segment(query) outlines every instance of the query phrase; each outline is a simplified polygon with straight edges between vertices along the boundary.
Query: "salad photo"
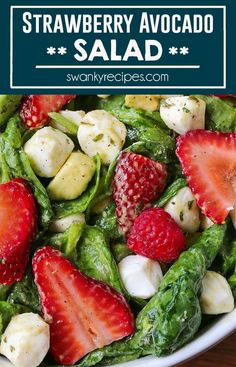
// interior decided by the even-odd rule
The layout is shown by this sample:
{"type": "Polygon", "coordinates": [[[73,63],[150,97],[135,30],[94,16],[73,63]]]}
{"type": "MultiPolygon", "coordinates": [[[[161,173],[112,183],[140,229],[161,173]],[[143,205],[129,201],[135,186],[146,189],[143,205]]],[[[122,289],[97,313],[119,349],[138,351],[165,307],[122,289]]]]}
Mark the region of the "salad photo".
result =
{"type": "Polygon", "coordinates": [[[230,313],[235,309],[236,289],[236,95],[0,95],[0,367],[12,367],[109,366],[151,355],[161,357],[170,355],[192,340],[222,314],[230,313]]]}

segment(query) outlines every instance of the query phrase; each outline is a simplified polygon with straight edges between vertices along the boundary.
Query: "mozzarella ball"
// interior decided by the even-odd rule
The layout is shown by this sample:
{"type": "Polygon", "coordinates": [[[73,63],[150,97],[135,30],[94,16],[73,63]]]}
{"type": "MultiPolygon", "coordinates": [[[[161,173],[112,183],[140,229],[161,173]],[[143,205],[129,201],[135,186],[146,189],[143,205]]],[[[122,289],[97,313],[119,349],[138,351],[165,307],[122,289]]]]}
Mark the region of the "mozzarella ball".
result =
{"type": "Polygon", "coordinates": [[[230,287],[226,279],[220,274],[213,271],[207,271],[203,279],[202,284],[202,291],[200,301],[201,306],[203,314],[216,315],[231,312],[234,308],[234,298],[230,287]]]}
{"type": "MultiPolygon", "coordinates": [[[[59,113],[68,120],[69,120],[75,124],[75,125],[79,126],[82,120],[85,115],[85,112],[81,110],[79,111],[63,110],[59,112],[59,113]]],[[[66,133],[68,132],[66,128],[61,125],[54,120],[51,120],[50,125],[54,128],[58,129],[63,132],[66,133]]]]}
{"type": "Polygon", "coordinates": [[[168,203],[165,205],[164,210],[170,214],[173,219],[177,222],[184,232],[193,233],[197,232],[200,224],[200,211],[198,207],[195,199],[189,187],[184,187],[178,191],[176,195],[170,199],[168,203]]]}
{"type": "Polygon", "coordinates": [[[140,298],[147,299],[151,297],[156,293],[158,289],[163,276],[161,268],[158,262],[139,255],[130,255],[121,260],[118,266],[122,281],[126,289],[131,296],[140,298]]]}
{"type": "Polygon", "coordinates": [[[10,361],[3,357],[0,357],[0,366],[3,367],[15,367],[10,361]]]}
{"type": "Polygon", "coordinates": [[[49,197],[54,200],[71,200],[76,198],[80,196],[86,189],[96,170],[96,166],[93,159],[80,152],[73,152],[69,158],[57,174],[49,184],[47,190],[49,197]]]}
{"type": "Polygon", "coordinates": [[[97,97],[104,99],[108,98],[110,95],[97,95],[97,97]]]}
{"type": "Polygon", "coordinates": [[[165,123],[168,127],[176,132],[181,135],[186,133],[187,131],[205,128],[205,118],[206,104],[204,101],[192,96],[183,96],[179,97],[174,97],[168,98],[162,101],[160,107],[160,113],[161,117],[165,123]]]}
{"type": "Polygon", "coordinates": [[[85,217],[83,213],[77,213],[79,214],[74,214],[67,216],[63,218],[58,219],[54,219],[50,224],[49,228],[50,232],[61,233],[66,231],[72,224],[77,223],[85,223],[85,217]]]}
{"type": "Polygon", "coordinates": [[[109,113],[103,110],[95,110],[86,114],[81,123],[78,130],[78,140],[81,148],[88,156],[93,157],[98,153],[100,156],[103,164],[109,165],[116,157],[122,149],[126,138],[127,132],[125,125],[116,118],[109,113]]]}
{"type": "Polygon", "coordinates": [[[54,177],[67,159],[70,155],[74,148],[74,144],[72,140],[65,134],[58,130],[51,127],[44,127],[36,132],[24,145],[24,150],[29,158],[31,165],[36,174],[42,177],[54,177]]]}
{"type": "Polygon", "coordinates": [[[12,318],[1,338],[0,352],[5,356],[17,367],[35,367],[40,365],[49,350],[49,326],[38,314],[30,313],[25,313],[12,317],[12,318]]]}

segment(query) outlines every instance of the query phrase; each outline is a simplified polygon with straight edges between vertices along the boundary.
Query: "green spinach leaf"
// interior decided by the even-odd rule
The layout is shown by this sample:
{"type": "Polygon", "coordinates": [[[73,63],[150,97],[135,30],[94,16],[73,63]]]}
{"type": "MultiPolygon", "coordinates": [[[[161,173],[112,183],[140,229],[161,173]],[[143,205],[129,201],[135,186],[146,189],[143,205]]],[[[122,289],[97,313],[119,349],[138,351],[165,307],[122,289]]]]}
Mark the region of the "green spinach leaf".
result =
{"type": "Polygon", "coordinates": [[[9,303],[4,301],[0,301],[0,335],[2,334],[9,323],[12,317],[21,313],[29,312],[30,311],[27,307],[21,306],[23,305],[11,304],[9,303]]]}
{"type": "Polygon", "coordinates": [[[32,272],[28,270],[25,275],[23,279],[19,282],[16,282],[11,291],[7,299],[7,301],[11,304],[19,304],[23,306],[27,307],[34,312],[39,313],[40,313],[40,307],[37,289],[34,283],[33,278],[32,272]]]}
{"type": "Polygon", "coordinates": [[[220,249],[223,242],[226,229],[226,225],[219,226],[215,225],[202,233],[195,244],[186,251],[182,253],[180,257],[171,267],[165,275],[157,293],[148,303],[139,314],[136,320],[136,333],[130,342],[133,349],[142,349],[142,355],[155,354],[159,356],[169,354],[173,352],[193,338],[201,323],[201,311],[198,297],[200,292],[202,279],[206,271],[212,263],[220,249]]]}
{"type": "Polygon", "coordinates": [[[0,95],[0,126],[4,125],[8,120],[15,112],[20,104],[22,96],[23,95],[0,95]]]}
{"type": "Polygon", "coordinates": [[[111,249],[114,257],[117,263],[118,263],[124,258],[128,256],[133,254],[133,252],[128,248],[127,244],[123,243],[114,243],[111,245],[111,249]]]}
{"type": "Polygon", "coordinates": [[[122,236],[120,232],[119,231],[115,209],[116,207],[114,202],[111,202],[100,215],[96,218],[95,225],[100,228],[105,232],[107,238],[111,239],[113,240],[122,238],[122,236]]]}
{"type": "Polygon", "coordinates": [[[77,246],[77,245],[80,238],[84,229],[85,225],[84,223],[73,223],[65,232],[56,234],[46,235],[41,239],[40,238],[40,242],[47,243],[52,246],[58,247],[59,250],[63,252],[66,256],[70,257],[73,261],[76,256],[77,246]]]}
{"type": "Polygon", "coordinates": [[[234,132],[236,125],[236,108],[231,102],[231,104],[226,100],[218,98],[211,96],[203,95],[199,95],[198,98],[200,98],[206,102],[206,128],[211,130],[215,130],[225,132],[234,132]]]}
{"type": "Polygon", "coordinates": [[[169,186],[168,187],[157,201],[156,201],[154,206],[157,207],[164,207],[172,197],[174,197],[180,189],[186,186],[187,184],[186,180],[183,178],[179,178],[176,180],[169,186]]]}
{"type": "Polygon", "coordinates": [[[155,160],[165,163],[170,163],[176,161],[175,152],[175,139],[169,135],[163,130],[156,126],[154,127],[143,127],[136,131],[136,137],[137,141],[127,148],[127,150],[137,153],[145,155],[155,160]]]}
{"type": "Polygon", "coordinates": [[[48,114],[50,115],[49,116],[57,123],[66,129],[67,133],[75,136],[77,135],[78,127],[77,125],[59,113],[53,112],[48,114]]]}
{"type": "Polygon", "coordinates": [[[120,292],[123,292],[123,286],[121,283],[116,263],[113,257],[108,244],[105,238],[103,232],[99,228],[87,226],[84,231],[77,247],[77,255],[76,264],[82,272],[89,276],[106,283],[120,292]]]}

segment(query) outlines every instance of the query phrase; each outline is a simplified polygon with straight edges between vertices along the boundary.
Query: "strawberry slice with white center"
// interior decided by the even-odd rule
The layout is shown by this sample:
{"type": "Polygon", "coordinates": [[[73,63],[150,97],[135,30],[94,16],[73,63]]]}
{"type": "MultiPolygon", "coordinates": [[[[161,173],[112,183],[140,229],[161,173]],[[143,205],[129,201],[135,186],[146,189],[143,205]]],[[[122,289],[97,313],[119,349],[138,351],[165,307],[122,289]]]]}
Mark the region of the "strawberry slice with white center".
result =
{"type": "Polygon", "coordinates": [[[126,337],[134,332],[134,323],[133,316],[127,303],[123,296],[113,289],[105,284],[84,275],[68,260],[58,251],[49,246],[45,246],[36,252],[33,259],[33,269],[35,277],[35,282],[38,288],[43,313],[45,319],[50,325],[50,346],[52,355],[58,363],[66,365],[72,365],[85,355],[93,350],[100,348],[122,338],[126,337]]]}
{"type": "Polygon", "coordinates": [[[206,216],[210,218],[214,223],[219,224],[224,222],[230,210],[232,210],[236,202],[236,134],[232,133],[223,133],[201,130],[195,130],[177,138],[177,148],[176,153],[182,165],[183,171],[186,176],[190,187],[197,201],[198,205],[206,216]]]}

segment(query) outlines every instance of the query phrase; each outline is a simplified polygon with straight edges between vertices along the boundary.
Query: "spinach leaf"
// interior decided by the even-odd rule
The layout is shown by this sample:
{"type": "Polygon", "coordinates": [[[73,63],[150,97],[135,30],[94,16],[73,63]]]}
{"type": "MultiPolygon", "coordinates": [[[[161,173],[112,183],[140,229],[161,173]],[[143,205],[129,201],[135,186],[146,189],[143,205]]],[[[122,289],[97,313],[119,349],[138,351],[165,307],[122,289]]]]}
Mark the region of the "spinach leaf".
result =
{"type": "Polygon", "coordinates": [[[202,279],[205,273],[215,258],[220,249],[223,242],[226,229],[226,225],[214,225],[201,234],[196,243],[186,251],[182,253],[178,260],[174,263],[165,275],[161,284],[158,292],[148,303],[139,314],[136,320],[136,332],[134,336],[130,341],[131,346],[134,349],[142,348],[142,355],[150,354],[163,355],[170,354],[183,345],[193,337],[199,328],[201,321],[201,311],[198,297],[200,292],[202,279]]]}
{"type": "Polygon", "coordinates": [[[53,208],[55,215],[56,218],[60,218],[68,216],[74,214],[81,213],[85,212],[94,198],[97,194],[99,187],[100,180],[101,164],[101,160],[98,154],[94,157],[96,164],[96,171],[94,180],[84,193],[77,199],[72,200],[68,201],[57,202],[53,203],[53,208]]]}
{"type": "Polygon", "coordinates": [[[40,220],[41,224],[44,229],[48,229],[47,228],[53,216],[53,214],[50,201],[47,193],[46,190],[35,174],[31,167],[29,160],[27,156],[24,151],[20,151],[20,156],[24,171],[26,175],[26,179],[30,182],[36,199],[39,205],[40,213],[40,220]]]}
{"type": "Polygon", "coordinates": [[[116,207],[114,202],[111,202],[100,215],[96,218],[95,225],[103,230],[106,235],[107,238],[112,239],[119,239],[123,237],[119,231],[115,209],[116,207]]]}
{"type": "Polygon", "coordinates": [[[236,239],[234,239],[228,243],[222,248],[221,255],[223,259],[222,270],[223,274],[226,275],[233,271],[236,266],[236,239]]]}
{"type": "Polygon", "coordinates": [[[128,248],[127,244],[123,243],[115,243],[111,245],[111,250],[116,261],[118,263],[124,258],[134,253],[128,248]]]}
{"type": "Polygon", "coordinates": [[[164,130],[170,132],[170,131],[162,120],[158,111],[151,112],[139,109],[129,108],[125,106],[125,95],[113,95],[106,99],[99,99],[98,101],[97,108],[105,110],[111,113],[121,121],[126,124],[137,128],[142,127],[149,127],[158,126],[164,130]]]}
{"type": "Polygon", "coordinates": [[[236,268],[235,266],[235,270],[234,272],[228,279],[229,284],[231,288],[235,301],[236,299],[236,268]]]}
{"type": "Polygon", "coordinates": [[[164,192],[160,198],[156,201],[154,206],[157,207],[164,207],[172,197],[174,197],[180,189],[186,186],[187,184],[186,180],[183,178],[179,178],[173,182],[164,192]]]}
{"type": "Polygon", "coordinates": [[[118,157],[116,157],[111,163],[108,168],[108,170],[106,167],[102,166],[101,175],[99,186],[97,193],[93,200],[91,201],[89,206],[86,211],[86,217],[87,221],[89,220],[91,212],[92,213],[100,214],[106,207],[109,203],[111,198],[112,192],[112,181],[114,174],[117,162],[118,157]]]}
{"type": "MultiPolygon", "coordinates": [[[[108,365],[121,362],[130,361],[136,359],[141,355],[140,351],[132,350],[126,340],[115,342],[101,349],[98,349],[90,353],[77,363],[74,367],[88,367],[97,365],[101,366],[102,365],[108,365]]],[[[43,363],[41,367],[65,367],[67,366],[55,365],[50,365],[43,363]]]]}
{"type": "Polygon", "coordinates": [[[231,103],[222,99],[205,95],[198,95],[197,97],[205,101],[206,103],[206,128],[211,130],[215,130],[225,132],[234,132],[236,124],[236,107],[231,103]]]}
{"type": "Polygon", "coordinates": [[[158,160],[164,163],[169,163],[176,160],[174,153],[175,151],[175,139],[170,135],[172,134],[160,117],[159,112],[151,112],[124,107],[124,96],[112,96],[107,99],[104,99],[99,102],[99,107],[106,110],[116,116],[121,121],[128,125],[128,146],[127,150],[137,153],[146,155],[155,160],[158,160]]]}
{"type": "Polygon", "coordinates": [[[39,313],[40,313],[40,307],[37,289],[34,283],[33,278],[31,271],[27,271],[24,277],[20,282],[16,282],[13,287],[7,299],[7,301],[11,304],[19,304],[27,307],[34,312],[39,313]]]}
{"type": "Polygon", "coordinates": [[[102,366],[110,366],[116,364],[118,364],[135,360],[139,358],[140,356],[140,352],[136,350],[134,351],[129,351],[129,353],[126,351],[123,352],[125,353],[117,356],[105,357],[100,364],[102,366]]]}
{"type": "Polygon", "coordinates": [[[222,266],[221,270],[223,274],[227,279],[229,283],[233,293],[235,300],[236,298],[236,240],[234,237],[234,239],[224,245],[222,248],[221,254],[222,258],[222,266]]]}
{"type": "Polygon", "coordinates": [[[24,131],[24,127],[21,123],[19,116],[15,116],[9,120],[5,131],[2,135],[0,141],[0,146],[2,161],[5,165],[5,178],[12,178],[21,177],[29,181],[30,183],[36,199],[39,205],[40,213],[40,223],[44,229],[46,229],[53,215],[49,198],[46,191],[44,187],[38,179],[31,167],[29,160],[22,148],[22,135],[24,131]]]}
{"type": "Polygon", "coordinates": [[[84,231],[77,247],[77,258],[75,262],[79,269],[87,275],[96,279],[102,281],[106,283],[120,292],[123,292],[123,286],[121,283],[116,263],[113,257],[108,244],[105,238],[103,233],[100,229],[95,227],[87,226],[84,231]]]}
{"type": "Polygon", "coordinates": [[[78,127],[77,125],[59,113],[53,112],[48,114],[53,120],[66,129],[67,133],[73,135],[77,136],[78,127]]]}
{"type": "Polygon", "coordinates": [[[18,314],[22,313],[29,312],[29,310],[28,308],[21,305],[14,304],[10,304],[10,303],[4,301],[0,301],[0,335],[2,334],[9,323],[12,317],[18,314]]]}
{"type": "Polygon", "coordinates": [[[11,178],[11,176],[9,168],[5,160],[4,156],[0,151],[1,155],[0,153],[1,161],[1,183],[3,183],[8,182],[11,178]]]}
{"type": "Polygon", "coordinates": [[[55,246],[59,248],[60,251],[64,252],[65,255],[72,258],[73,261],[76,254],[77,244],[81,236],[84,229],[85,225],[84,223],[73,223],[65,232],[51,235],[47,235],[42,238],[41,242],[45,243],[49,243],[51,246],[55,246]]]}
{"type": "Polygon", "coordinates": [[[12,285],[9,286],[7,285],[0,284],[0,301],[4,301],[6,300],[9,293],[12,287],[12,285]]]}
{"type": "Polygon", "coordinates": [[[156,126],[157,127],[153,127],[141,128],[136,131],[136,137],[137,141],[127,148],[127,150],[137,153],[145,155],[155,160],[165,163],[170,163],[176,161],[175,152],[175,139],[169,135],[163,130],[156,126]]]}
{"type": "Polygon", "coordinates": [[[8,120],[14,114],[18,107],[20,103],[22,96],[23,95],[0,95],[0,126],[4,125],[8,120]]]}

